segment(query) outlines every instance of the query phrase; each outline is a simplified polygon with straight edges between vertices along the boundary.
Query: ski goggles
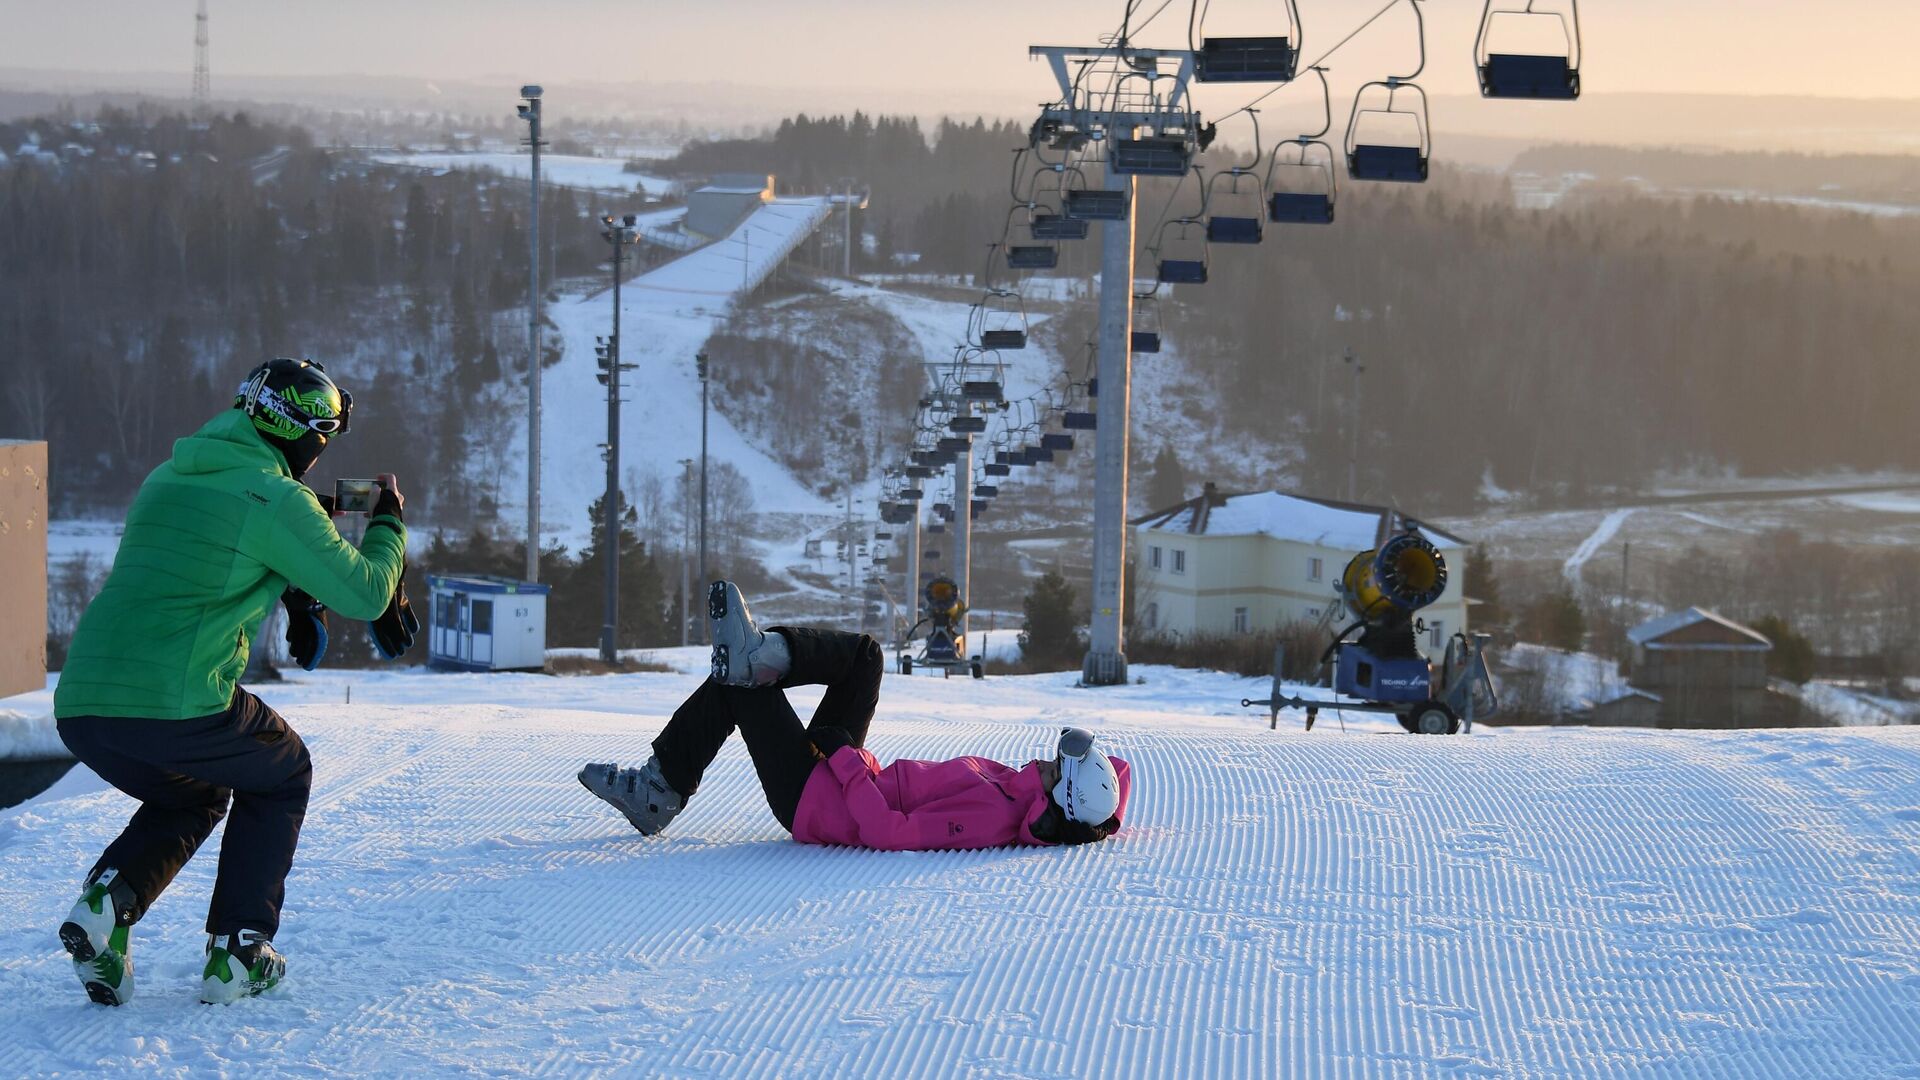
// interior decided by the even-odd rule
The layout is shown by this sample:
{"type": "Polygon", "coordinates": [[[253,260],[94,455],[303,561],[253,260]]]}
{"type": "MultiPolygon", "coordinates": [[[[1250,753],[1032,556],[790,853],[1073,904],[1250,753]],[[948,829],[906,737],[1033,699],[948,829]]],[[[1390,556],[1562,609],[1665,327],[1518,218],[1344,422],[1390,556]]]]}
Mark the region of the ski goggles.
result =
{"type": "MultiPolygon", "coordinates": [[[[253,415],[256,409],[265,411],[296,426],[327,435],[343,434],[349,431],[353,397],[349,391],[334,385],[341,401],[341,409],[337,416],[316,416],[265,387],[268,371],[263,368],[240,387],[239,395],[244,402],[248,415],[253,415]]],[[[325,372],[316,362],[313,367],[325,372]]]]}

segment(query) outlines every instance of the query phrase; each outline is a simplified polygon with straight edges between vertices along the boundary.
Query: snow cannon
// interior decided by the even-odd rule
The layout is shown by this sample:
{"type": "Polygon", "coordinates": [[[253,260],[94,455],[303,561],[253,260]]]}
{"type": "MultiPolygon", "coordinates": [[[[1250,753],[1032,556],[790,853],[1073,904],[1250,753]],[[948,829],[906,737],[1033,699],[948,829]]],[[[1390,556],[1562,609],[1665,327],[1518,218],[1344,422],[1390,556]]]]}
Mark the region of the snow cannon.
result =
{"type": "Polygon", "coordinates": [[[1434,544],[1421,534],[1418,524],[1411,522],[1376,548],[1355,554],[1342,573],[1336,589],[1356,621],[1335,635],[1319,660],[1327,688],[1348,701],[1307,699],[1282,692],[1280,656],[1276,656],[1273,688],[1267,701],[1243,700],[1242,705],[1267,704],[1276,723],[1280,708],[1303,708],[1310,731],[1320,709],[1391,713],[1407,731],[1420,734],[1451,734],[1460,731],[1463,716],[1467,723],[1493,715],[1498,706],[1483,656],[1489,635],[1456,633],[1448,644],[1444,661],[1438,668],[1419,650],[1417,635],[1427,629],[1414,615],[1441,599],[1449,580],[1446,561],[1434,544]]]}
{"type": "MultiPolygon", "coordinates": [[[[920,666],[941,668],[949,675],[955,670],[968,671],[975,678],[984,677],[983,657],[967,658],[965,636],[961,628],[962,617],[968,609],[961,596],[958,584],[947,576],[934,576],[924,587],[922,595],[923,616],[907,634],[908,642],[922,625],[927,628],[926,644],[917,661],[920,666]]],[[[898,662],[901,674],[912,674],[916,661],[903,646],[898,662]]]]}
{"type": "Polygon", "coordinates": [[[1340,578],[1342,595],[1354,617],[1372,625],[1409,615],[1438,601],[1448,583],[1448,569],[1444,558],[1432,543],[1410,527],[1373,550],[1360,552],[1350,560],[1340,578]]]}

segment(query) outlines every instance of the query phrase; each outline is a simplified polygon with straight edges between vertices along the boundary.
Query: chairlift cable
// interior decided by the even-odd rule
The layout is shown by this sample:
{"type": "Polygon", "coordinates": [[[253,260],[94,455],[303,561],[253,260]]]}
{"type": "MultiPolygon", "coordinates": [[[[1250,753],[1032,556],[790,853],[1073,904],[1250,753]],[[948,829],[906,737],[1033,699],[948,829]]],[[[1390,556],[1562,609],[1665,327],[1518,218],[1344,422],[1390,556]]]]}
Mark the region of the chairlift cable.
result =
{"type": "MultiPolygon", "coordinates": [[[[1403,0],[1390,0],[1381,9],[1307,66],[1311,68],[1322,64],[1334,54],[1399,4],[1403,0]]],[[[1286,87],[1293,85],[1291,81],[1273,87],[1253,99],[1245,105],[1216,119],[1215,123],[1219,123],[1255,106],[1286,87]]]]}

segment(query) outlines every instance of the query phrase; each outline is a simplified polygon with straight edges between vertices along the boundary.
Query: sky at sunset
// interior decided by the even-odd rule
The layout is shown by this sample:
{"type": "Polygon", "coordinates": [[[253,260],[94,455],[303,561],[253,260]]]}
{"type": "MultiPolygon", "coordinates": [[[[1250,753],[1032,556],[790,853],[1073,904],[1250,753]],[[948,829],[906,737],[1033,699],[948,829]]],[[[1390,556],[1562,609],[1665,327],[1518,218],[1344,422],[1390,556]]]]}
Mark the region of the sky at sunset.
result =
{"type": "MultiPolygon", "coordinates": [[[[1090,44],[1119,24],[1120,0],[704,0],[698,3],[620,0],[210,0],[214,77],[355,74],[504,83],[713,83],[806,90],[899,88],[962,111],[1046,96],[1050,80],[1024,53],[1030,43],[1090,44]]],[[[1920,4],[1905,0],[1590,0],[1582,9],[1590,91],[1663,91],[1915,97],[1911,44],[1920,25],[1920,4]]],[[[0,0],[8,33],[0,36],[0,68],[114,73],[187,73],[192,63],[193,0],[0,0]]],[[[1475,0],[1429,0],[1430,89],[1440,94],[1471,92],[1470,50],[1481,7],[1475,0]]],[[[1404,2],[1331,60],[1337,79],[1353,82],[1407,64],[1414,56],[1413,19],[1404,2]]],[[[1308,55],[1316,56],[1377,11],[1385,0],[1302,0],[1308,55]]],[[[1176,47],[1185,41],[1189,0],[1172,0],[1138,41],[1176,47]]],[[[1281,4],[1214,0],[1210,24],[1224,31],[1235,17],[1250,31],[1281,4]]],[[[1159,8],[1159,0],[1142,0],[1137,20],[1159,8]]]]}

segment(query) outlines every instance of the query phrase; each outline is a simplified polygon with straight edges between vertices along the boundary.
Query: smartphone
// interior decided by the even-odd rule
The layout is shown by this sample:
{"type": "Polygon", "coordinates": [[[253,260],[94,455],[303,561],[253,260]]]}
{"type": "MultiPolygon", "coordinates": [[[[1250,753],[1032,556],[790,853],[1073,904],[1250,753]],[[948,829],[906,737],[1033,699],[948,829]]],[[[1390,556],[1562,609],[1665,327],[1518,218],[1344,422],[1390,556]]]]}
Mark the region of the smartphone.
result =
{"type": "Polygon", "coordinates": [[[370,514],[379,496],[379,482],[373,479],[337,479],[335,486],[335,512],[370,514]]]}

